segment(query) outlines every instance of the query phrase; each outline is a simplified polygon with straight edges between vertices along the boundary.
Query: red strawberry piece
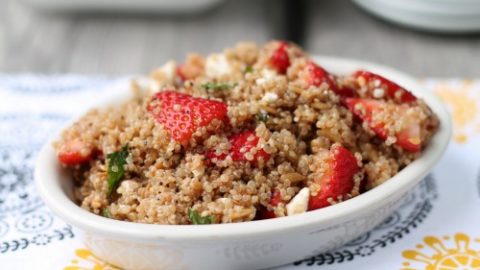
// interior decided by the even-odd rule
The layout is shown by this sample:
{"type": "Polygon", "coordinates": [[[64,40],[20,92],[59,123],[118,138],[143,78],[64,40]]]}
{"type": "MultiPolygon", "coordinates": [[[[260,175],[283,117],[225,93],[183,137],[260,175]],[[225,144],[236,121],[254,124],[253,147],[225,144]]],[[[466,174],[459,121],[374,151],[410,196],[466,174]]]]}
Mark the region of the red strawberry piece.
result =
{"type": "Polygon", "coordinates": [[[314,63],[315,62],[310,61],[307,65],[308,77],[307,81],[309,85],[319,87],[323,82],[327,83],[330,89],[340,96],[345,97],[351,97],[355,94],[352,89],[346,87],[340,88],[336,84],[334,76],[329,73],[323,68],[314,63]]]}
{"type": "Polygon", "coordinates": [[[208,167],[209,166],[213,165],[213,161],[212,161],[214,158],[218,160],[224,160],[227,156],[228,155],[224,153],[218,154],[213,150],[209,150],[204,153],[205,159],[205,163],[208,167]]]}
{"type": "MultiPolygon", "coordinates": [[[[259,141],[259,137],[257,137],[253,131],[244,131],[244,132],[233,135],[229,138],[230,147],[229,154],[232,158],[232,160],[239,162],[243,162],[247,161],[252,163],[256,163],[261,157],[263,160],[265,162],[269,161],[270,155],[262,149],[257,149],[257,153],[253,154],[253,159],[249,160],[247,159],[246,155],[252,148],[257,147],[259,141]]],[[[208,151],[204,154],[208,163],[210,163],[213,158],[217,158],[218,160],[222,160],[226,158],[228,154],[216,154],[215,151],[208,151]]]]}
{"type": "Polygon", "coordinates": [[[279,45],[270,58],[270,64],[276,69],[278,73],[282,74],[286,74],[287,70],[290,65],[290,61],[287,50],[288,44],[289,43],[282,41],[279,45]]]}
{"type": "Polygon", "coordinates": [[[193,97],[189,95],[171,91],[162,91],[153,96],[147,108],[151,115],[169,131],[172,138],[177,141],[183,143],[188,141],[197,128],[206,126],[216,119],[226,123],[227,119],[227,105],[221,102],[207,99],[193,97]]]}
{"type": "Polygon", "coordinates": [[[395,134],[397,145],[410,152],[418,152],[421,148],[420,123],[413,117],[409,116],[406,112],[409,108],[402,105],[389,104],[383,101],[369,99],[353,98],[345,98],[344,103],[348,109],[363,121],[367,122],[369,126],[381,139],[386,140],[388,136],[388,131],[385,127],[385,123],[373,120],[373,115],[384,112],[390,106],[397,106],[401,113],[395,114],[399,121],[404,121],[404,126],[400,131],[395,134]]]}
{"type": "MultiPolygon", "coordinates": [[[[260,220],[264,219],[268,219],[275,218],[277,217],[274,212],[275,211],[269,210],[265,207],[262,207],[258,210],[257,215],[257,219],[261,219],[260,220]]],[[[269,205],[270,204],[272,207],[276,207],[282,200],[280,191],[276,190],[272,193],[272,194],[269,205]]]]}
{"type": "Polygon", "coordinates": [[[81,140],[77,138],[66,142],[62,145],[60,147],[58,154],[58,160],[63,164],[69,166],[73,166],[82,164],[88,162],[93,156],[93,149],[89,145],[85,143],[81,140]]]}
{"type": "Polygon", "coordinates": [[[366,80],[367,84],[375,84],[378,80],[379,86],[377,87],[370,87],[368,94],[369,97],[373,97],[373,90],[377,88],[381,88],[385,90],[386,96],[391,99],[397,100],[403,103],[413,102],[416,101],[416,97],[408,91],[395,83],[377,74],[368,71],[362,70],[358,70],[360,71],[355,72],[353,76],[357,78],[362,77],[366,80]]]}
{"type": "MultiPolygon", "coordinates": [[[[229,140],[231,145],[230,151],[233,161],[248,161],[245,155],[247,153],[253,148],[256,147],[259,141],[259,137],[257,137],[253,131],[246,131],[241,133],[233,135],[229,140]]],[[[262,149],[258,149],[256,153],[253,156],[253,160],[250,162],[255,162],[262,158],[263,158],[264,162],[268,161],[271,156],[262,149]]]]}
{"type": "Polygon", "coordinates": [[[377,112],[383,111],[382,106],[387,105],[382,101],[374,100],[370,99],[352,98],[347,98],[342,101],[349,110],[363,121],[368,122],[369,126],[381,139],[385,140],[388,136],[388,132],[384,128],[384,123],[373,123],[373,115],[377,112]],[[357,107],[359,103],[361,107],[357,107]]]}
{"type": "Polygon", "coordinates": [[[331,205],[329,199],[337,200],[337,198],[341,196],[345,199],[350,194],[354,186],[354,177],[360,170],[355,157],[350,151],[343,147],[334,145],[330,150],[329,157],[327,161],[327,168],[321,179],[318,179],[321,188],[316,196],[310,196],[308,209],[311,210],[322,208],[331,205]]]}
{"type": "Polygon", "coordinates": [[[331,76],[325,69],[310,61],[307,65],[307,69],[308,73],[309,76],[307,81],[309,85],[317,86],[317,87],[324,83],[324,82],[328,84],[330,88],[335,89],[336,89],[336,85],[331,77],[331,76]]]}
{"type": "Polygon", "coordinates": [[[410,152],[417,152],[421,150],[421,131],[420,124],[415,118],[406,116],[404,118],[407,122],[406,127],[396,134],[397,141],[396,144],[406,150],[410,152]]]}

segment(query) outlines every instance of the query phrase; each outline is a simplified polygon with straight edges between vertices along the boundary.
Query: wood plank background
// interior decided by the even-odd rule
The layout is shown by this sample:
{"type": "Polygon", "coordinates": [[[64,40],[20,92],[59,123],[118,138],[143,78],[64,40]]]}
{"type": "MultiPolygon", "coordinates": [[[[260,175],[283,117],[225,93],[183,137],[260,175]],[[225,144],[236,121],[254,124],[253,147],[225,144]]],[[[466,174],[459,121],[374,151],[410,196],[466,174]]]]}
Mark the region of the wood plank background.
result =
{"type": "MultiPolygon", "coordinates": [[[[212,10],[191,16],[177,16],[130,14],[55,14],[39,12],[21,0],[1,0],[0,5],[0,72],[9,73],[34,72],[47,73],[75,73],[121,75],[146,72],[171,58],[181,60],[187,52],[194,51],[205,53],[213,52],[242,40],[251,40],[259,42],[282,36],[283,16],[275,0],[256,1],[252,0],[240,1],[229,0],[212,10]]],[[[424,33],[406,29],[383,22],[368,15],[348,1],[325,0],[321,1],[306,0],[307,11],[304,30],[305,36],[303,45],[313,54],[335,55],[373,61],[392,66],[420,77],[430,76],[443,77],[480,77],[480,35],[441,35],[424,33]]]]}

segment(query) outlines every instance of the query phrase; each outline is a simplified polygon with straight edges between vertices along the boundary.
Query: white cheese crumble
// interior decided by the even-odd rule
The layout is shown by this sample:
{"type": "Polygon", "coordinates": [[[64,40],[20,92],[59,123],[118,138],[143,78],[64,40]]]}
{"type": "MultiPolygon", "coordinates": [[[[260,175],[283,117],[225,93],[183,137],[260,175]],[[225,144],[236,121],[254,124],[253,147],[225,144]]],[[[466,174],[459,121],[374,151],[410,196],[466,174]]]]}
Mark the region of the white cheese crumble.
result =
{"type": "Polygon", "coordinates": [[[120,194],[127,194],[131,193],[136,190],[139,186],[140,185],[136,182],[132,180],[123,180],[120,185],[117,189],[117,192],[120,194]]]}
{"type": "Polygon", "coordinates": [[[142,91],[146,91],[150,89],[150,85],[153,80],[149,78],[145,77],[142,76],[135,79],[136,84],[139,86],[142,91]]]}
{"type": "Polygon", "coordinates": [[[162,80],[161,82],[152,78],[142,77],[136,80],[137,83],[142,90],[147,91],[151,94],[153,94],[159,91],[167,84],[173,84],[175,80],[177,65],[176,61],[171,60],[166,63],[162,66],[158,68],[157,72],[161,72],[162,76],[162,80]]]}
{"type": "Polygon", "coordinates": [[[286,206],[287,214],[289,216],[298,214],[303,213],[307,211],[310,193],[308,188],[304,186],[298,193],[286,206]]]}
{"type": "Polygon", "coordinates": [[[272,81],[277,75],[275,71],[268,69],[263,69],[261,72],[262,77],[261,77],[255,80],[258,85],[264,85],[272,81]]]}
{"type": "Polygon", "coordinates": [[[157,81],[153,79],[150,79],[149,82],[149,87],[150,91],[152,94],[157,92],[162,88],[162,84],[157,81]]]}
{"type": "Polygon", "coordinates": [[[278,95],[276,93],[272,92],[268,92],[262,97],[262,101],[266,102],[267,103],[271,103],[275,102],[278,98],[278,95]]]}
{"type": "Polygon", "coordinates": [[[233,206],[233,203],[231,199],[229,198],[220,198],[216,200],[216,202],[222,205],[223,205],[224,208],[229,208],[233,206]]]}
{"type": "Polygon", "coordinates": [[[177,64],[175,61],[171,60],[167,62],[159,69],[164,73],[164,74],[169,82],[173,82],[175,78],[177,66],[177,64]]]}
{"type": "Polygon", "coordinates": [[[225,55],[223,54],[212,54],[207,57],[205,66],[206,74],[209,78],[210,77],[214,78],[231,73],[231,68],[229,63],[225,55]]]}
{"type": "Polygon", "coordinates": [[[384,89],[380,88],[375,88],[373,91],[373,97],[379,99],[383,98],[385,93],[384,89]]]}

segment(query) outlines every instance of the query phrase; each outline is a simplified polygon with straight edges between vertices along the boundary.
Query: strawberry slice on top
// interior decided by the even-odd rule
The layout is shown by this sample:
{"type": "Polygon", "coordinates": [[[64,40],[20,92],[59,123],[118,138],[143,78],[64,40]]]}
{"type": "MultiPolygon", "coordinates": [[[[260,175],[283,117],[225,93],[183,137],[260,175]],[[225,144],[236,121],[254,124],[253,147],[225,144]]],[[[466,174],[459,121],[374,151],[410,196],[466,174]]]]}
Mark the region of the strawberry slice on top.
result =
{"type": "Polygon", "coordinates": [[[398,105],[389,103],[382,101],[370,99],[352,98],[344,98],[344,103],[349,110],[363,121],[367,123],[370,128],[374,131],[377,136],[384,140],[385,140],[391,135],[395,136],[396,140],[395,144],[410,152],[416,152],[420,151],[422,142],[421,137],[421,124],[418,119],[408,114],[407,112],[409,108],[405,105],[398,105]],[[402,123],[400,130],[391,130],[393,125],[398,122],[402,123]]]}
{"type": "Polygon", "coordinates": [[[73,166],[82,164],[88,162],[93,157],[94,153],[92,147],[85,143],[79,138],[75,138],[67,141],[59,147],[58,155],[57,157],[60,162],[64,165],[69,166],[73,166]]]}
{"type": "Polygon", "coordinates": [[[355,185],[354,180],[355,175],[360,172],[360,168],[357,163],[357,160],[351,152],[345,148],[339,145],[333,145],[330,150],[325,164],[326,168],[320,179],[315,180],[320,184],[320,189],[317,194],[310,197],[308,209],[312,210],[321,208],[332,205],[332,200],[336,202],[339,198],[346,199],[351,193],[355,185]]]}
{"type": "Polygon", "coordinates": [[[287,70],[290,65],[290,61],[289,56],[287,51],[288,45],[288,43],[284,41],[281,41],[276,49],[270,57],[269,61],[271,66],[280,74],[286,74],[287,70]]]}
{"type": "Polygon", "coordinates": [[[230,146],[228,154],[216,154],[215,151],[209,151],[205,153],[207,160],[210,160],[214,158],[218,160],[224,160],[229,154],[233,161],[241,162],[245,162],[256,163],[261,159],[266,163],[270,159],[270,155],[263,149],[258,147],[259,137],[255,135],[255,132],[251,130],[232,135],[229,139],[230,146]],[[250,154],[252,148],[257,147],[256,152],[250,154]]]}
{"type": "Polygon", "coordinates": [[[340,88],[337,85],[335,81],[335,77],[328,72],[323,68],[318,65],[312,61],[309,61],[306,68],[308,73],[307,82],[310,86],[314,86],[319,87],[323,83],[327,83],[330,89],[340,96],[343,97],[351,97],[355,94],[352,89],[344,87],[340,88]]]}
{"type": "Polygon", "coordinates": [[[403,88],[397,84],[379,75],[368,71],[362,70],[358,70],[352,75],[356,78],[363,78],[367,84],[368,88],[368,92],[367,93],[368,97],[374,97],[376,96],[375,92],[377,89],[380,90],[380,96],[384,96],[388,98],[388,99],[392,99],[401,103],[407,103],[416,101],[417,99],[414,95],[407,90],[403,88]]]}
{"type": "Polygon", "coordinates": [[[221,102],[207,99],[193,97],[187,94],[171,91],[161,91],[153,96],[147,107],[148,112],[169,131],[172,138],[181,143],[187,142],[198,128],[208,126],[212,121],[217,120],[224,123],[228,121],[227,112],[227,105],[221,102]]]}

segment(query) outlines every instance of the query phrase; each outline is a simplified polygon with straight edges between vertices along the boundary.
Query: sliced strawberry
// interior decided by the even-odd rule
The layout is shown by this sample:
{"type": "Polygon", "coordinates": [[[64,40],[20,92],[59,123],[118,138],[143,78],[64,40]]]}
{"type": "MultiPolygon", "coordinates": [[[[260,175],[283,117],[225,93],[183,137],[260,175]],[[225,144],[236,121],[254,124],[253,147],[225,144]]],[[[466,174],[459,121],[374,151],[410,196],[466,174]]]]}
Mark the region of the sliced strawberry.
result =
{"type": "Polygon", "coordinates": [[[420,125],[415,118],[404,115],[404,118],[407,122],[406,127],[396,134],[397,141],[396,144],[406,150],[410,152],[417,152],[421,150],[421,134],[420,129],[421,131],[420,125]]]}
{"type": "Polygon", "coordinates": [[[209,150],[204,153],[205,159],[205,163],[208,167],[209,166],[213,165],[213,160],[214,158],[218,160],[224,160],[227,156],[228,155],[224,153],[218,154],[213,150],[209,150]]]}
{"type": "Polygon", "coordinates": [[[352,89],[346,87],[340,88],[337,85],[335,81],[335,77],[329,73],[323,68],[314,63],[315,62],[310,61],[307,65],[308,76],[307,81],[308,85],[319,87],[323,82],[327,83],[330,89],[342,97],[351,97],[355,94],[352,89]]]}
{"type": "Polygon", "coordinates": [[[247,161],[251,163],[257,163],[261,157],[265,163],[270,159],[270,155],[261,148],[254,154],[252,160],[248,160],[245,155],[247,153],[253,148],[257,146],[259,141],[259,137],[257,137],[253,131],[244,131],[244,132],[236,134],[230,137],[229,140],[230,145],[229,154],[216,154],[215,151],[208,151],[204,154],[208,163],[211,163],[211,160],[214,158],[221,160],[225,159],[228,155],[232,157],[232,160],[239,162],[243,162],[247,161]]]}
{"type": "Polygon", "coordinates": [[[417,119],[407,114],[408,107],[401,105],[390,104],[383,101],[369,99],[353,98],[346,98],[343,102],[349,110],[363,121],[367,122],[369,126],[375,133],[379,137],[384,140],[386,140],[389,134],[388,130],[385,127],[385,123],[373,120],[373,116],[379,113],[383,113],[386,111],[393,111],[392,106],[397,107],[394,109],[399,109],[399,113],[397,113],[392,117],[404,122],[403,128],[395,134],[397,145],[410,152],[418,152],[421,148],[420,124],[417,119]]]}
{"type": "Polygon", "coordinates": [[[369,87],[368,92],[368,97],[373,97],[373,93],[374,89],[379,88],[386,90],[386,96],[391,99],[399,101],[403,103],[413,102],[416,101],[416,97],[407,90],[401,87],[395,83],[381,76],[371,72],[363,70],[358,70],[360,71],[355,72],[353,76],[357,78],[362,77],[366,80],[367,84],[375,84],[377,80],[380,85],[373,87],[369,87]]]}
{"type": "Polygon", "coordinates": [[[369,123],[369,127],[383,140],[387,139],[389,133],[384,128],[384,123],[373,123],[372,119],[374,114],[384,109],[381,107],[386,105],[386,102],[375,100],[370,99],[352,98],[347,98],[342,101],[348,109],[354,114],[361,119],[369,123]]]}
{"type": "Polygon", "coordinates": [[[146,108],[150,113],[158,122],[162,123],[169,132],[173,139],[181,143],[186,142],[190,139],[197,128],[206,126],[216,119],[223,122],[227,122],[227,105],[221,102],[200,98],[195,98],[189,95],[171,91],[161,91],[154,96],[146,108]]]}
{"type": "Polygon", "coordinates": [[[58,160],[63,164],[69,166],[73,166],[82,164],[88,162],[93,156],[93,149],[89,145],[85,143],[80,139],[76,138],[66,142],[62,145],[60,147],[58,154],[58,160]]]}
{"type": "Polygon", "coordinates": [[[270,59],[270,64],[276,69],[278,73],[282,74],[286,74],[287,70],[290,65],[290,61],[289,56],[287,51],[288,43],[283,41],[281,41],[278,47],[271,56],[270,59]]]}
{"type": "Polygon", "coordinates": [[[317,86],[317,87],[324,83],[324,82],[328,84],[331,89],[336,89],[336,84],[335,84],[333,79],[329,73],[324,69],[313,62],[311,60],[307,65],[307,69],[309,77],[308,77],[307,81],[309,85],[317,86]]]}
{"type": "Polygon", "coordinates": [[[341,195],[344,199],[351,193],[354,186],[354,177],[360,170],[357,163],[357,160],[351,152],[345,148],[341,146],[334,145],[330,150],[329,157],[327,161],[327,166],[328,166],[321,179],[317,180],[322,187],[316,196],[311,196],[309,200],[309,205],[308,209],[311,210],[322,208],[331,205],[329,201],[330,199],[337,200],[341,195]]]}
{"type": "MultiPolygon", "coordinates": [[[[275,218],[277,217],[274,212],[274,211],[269,210],[265,207],[261,207],[257,212],[257,219],[261,219],[260,220],[264,219],[268,219],[275,218]]],[[[274,191],[273,192],[269,203],[272,207],[276,207],[282,201],[281,199],[281,195],[280,191],[276,190],[274,191]]]]}
{"type": "MultiPolygon", "coordinates": [[[[230,139],[231,148],[230,151],[233,161],[247,161],[245,154],[249,152],[253,147],[256,147],[259,141],[259,137],[257,137],[253,131],[246,131],[241,133],[233,135],[230,139]]],[[[262,149],[258,149],[258,150],[253,156],[253,162],[257,161],[261,158],[263,158],[264,162],[268,161],[271,156],[262,149]]]]}

